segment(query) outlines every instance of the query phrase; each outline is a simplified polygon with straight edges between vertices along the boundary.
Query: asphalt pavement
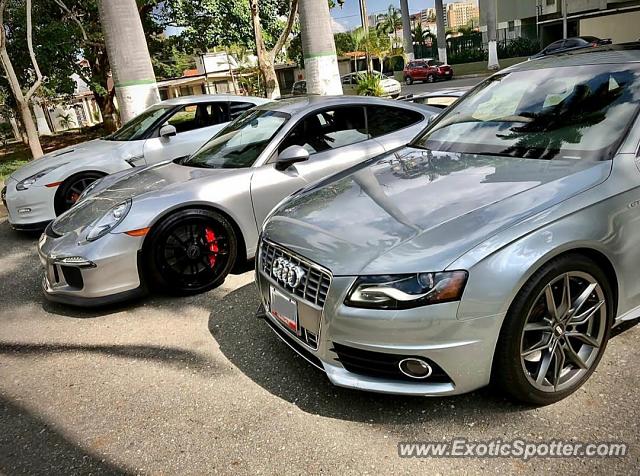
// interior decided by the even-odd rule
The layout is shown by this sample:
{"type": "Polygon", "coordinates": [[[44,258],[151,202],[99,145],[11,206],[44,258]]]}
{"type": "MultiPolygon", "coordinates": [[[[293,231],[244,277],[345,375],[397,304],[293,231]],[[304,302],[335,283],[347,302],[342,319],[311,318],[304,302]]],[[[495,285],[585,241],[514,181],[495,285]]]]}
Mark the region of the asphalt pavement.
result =
{"type": "Polygon", "coordinates": [[[155,296],[114,308],[91,311],[46,303],[40,293],[40,271],[35,249],[37,236],[14,233],[4,219],[0,222],[0,474],[266,474],[461,474],[636,473],[640,462],[638,449],[640,326],[632,326],[614,338],[599,368],[588,384],[568,400],[546,408],[528,408],[511,404],[487,389],[457,398],[407,398],[357,392],[333,387],[323,374],[298,357],[253,315],[258,303],[251,273],[231,277],[220,289],[186,299],[155,296]],[[494,438],[506,440],[623,441],[631,446],[627,457],[608,459],[537,459],[526,462],[515,459],[402,459],[397,456],[398,441],[443,441],[456,437],[482,441],[494,438]]]}
{"type": "Polygon", "coordinates": [[[402,87],[402,95],[422,93],[423,92],[428,92],[437,91],[444,88],[469,87],[474,86],[483,80],[487,76],[474,76],[472,77],[468,77],[457,79],[454,76],[454,79],[446,81],[438,81],[433,83],[421,82],[416,82],[410,86],[403,84],[402,87]]]}

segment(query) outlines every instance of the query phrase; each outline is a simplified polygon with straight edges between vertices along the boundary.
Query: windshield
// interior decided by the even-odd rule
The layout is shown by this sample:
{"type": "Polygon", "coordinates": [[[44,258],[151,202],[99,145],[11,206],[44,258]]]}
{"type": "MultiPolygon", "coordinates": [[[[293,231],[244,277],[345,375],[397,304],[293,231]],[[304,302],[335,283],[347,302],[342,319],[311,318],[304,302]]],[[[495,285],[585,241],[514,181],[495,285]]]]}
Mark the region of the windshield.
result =
{"type": "Polygon", "coordinates": [[[288,114],[275,111],[257,109],[249,111],[227,126],[192,156],[182,162],[183,165],[206,168],[246,168],[252,166],[276,134],[290,118],[288,114]]]}
{"type": "Polygon", "coordinates": [[[445,112],[437,122],[414,142],[415,146],[434,150],[543,159],[610,159],[637,113],[640,102],[640,67],[633,65],[615,65],[607,64],[514,72],[493,76],[445,112]]]}
{"type": "Polygon", "coordinates": [[[148,109],[125,124],[119,130],[105,138],[106,140],[121,141],[128,141],[139,140],[144,138],[149,128],[155,124],[163,115],[174,107],[170,107],[155,106],[148,109]]]}

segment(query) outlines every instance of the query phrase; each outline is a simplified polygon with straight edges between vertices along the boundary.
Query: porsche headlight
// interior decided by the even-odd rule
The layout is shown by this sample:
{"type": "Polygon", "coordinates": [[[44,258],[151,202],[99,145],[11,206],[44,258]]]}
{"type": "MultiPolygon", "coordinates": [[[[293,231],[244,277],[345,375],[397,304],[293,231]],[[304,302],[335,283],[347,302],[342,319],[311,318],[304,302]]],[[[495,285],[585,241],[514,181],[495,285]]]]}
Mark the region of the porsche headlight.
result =
{"type": "Polygon", "coordinates": [[[100,238],[115,229],[120,222],[124,219],[130,210],[132,203],[131,199],[129,199],[117,205],[110,209],[104,216],[97,220],[88,227],[89,231],[86,236],[86,241],[94,241],[100,238]]]}
{"type": "Polygon", "coordinates": [[[400,275],[368,276],[358,278],[349,292],[344,304],[351,307],[378,309],[408,309],[433,304],[460,300],[469,274],[465,271],[447,271],[449,272],[423,273],[400,275]]]}
{"type": "Polygon", "coordinates": [[[28,190],[33,184],[46,175],[52,171],[66,164],[61,164],[51,167],[47,168],[31,176],[26,178],[21,181],[16,185],[16,189],[20,191],[28,190]]]}

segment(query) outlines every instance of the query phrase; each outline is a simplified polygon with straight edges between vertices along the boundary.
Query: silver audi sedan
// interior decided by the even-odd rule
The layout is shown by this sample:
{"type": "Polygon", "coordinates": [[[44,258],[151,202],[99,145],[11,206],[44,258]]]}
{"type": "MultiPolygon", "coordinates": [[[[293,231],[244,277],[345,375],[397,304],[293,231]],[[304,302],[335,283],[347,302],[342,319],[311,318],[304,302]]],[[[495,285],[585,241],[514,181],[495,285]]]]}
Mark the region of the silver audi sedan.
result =
{"type": "Polygon", "coordinates": [[[450,395],[472,391],[493,381],[515,399],[534,404],[549,404],[570,395],[590,377],[603,355],[613,326],[640,317],[640,76],[640,44],[556,56],[524,63],[491,76],[447,110],[406,148],[378,157],[306,189],[279,205],[265,221],[261,238],[256,277],[264,309],[263,317],[280,337],[339,386],[378,392],[412,395],[450,395]]]}
{"type": "Polygon", "coordinates": [[[370,158],[405,145],[421,132],[438,109],[374,98],[316,98],[291,99],[263,105],[249,111],[223,129],[192,156],[108,176],[92,184],[73,208],[59,217],[48,226],[39,243],[39,253],[45,272],[43,285],[46,298],[70,304],[101,305],[129,298],[152,288],[175,294],[193,294],[218,286],[232,270],[242,269],[255,254],[259,229],[270,210],[286,196],[320,179],[370,158]]]}

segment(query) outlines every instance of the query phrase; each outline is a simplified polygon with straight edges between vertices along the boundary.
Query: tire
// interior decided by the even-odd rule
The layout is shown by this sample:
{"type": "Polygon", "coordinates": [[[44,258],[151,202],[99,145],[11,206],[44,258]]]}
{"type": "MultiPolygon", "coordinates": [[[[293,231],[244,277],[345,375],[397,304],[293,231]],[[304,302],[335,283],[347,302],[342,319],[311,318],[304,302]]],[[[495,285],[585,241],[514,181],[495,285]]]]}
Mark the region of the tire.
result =
{"type": "Polygon", "coordinates": [[[105,174],[98,172],[83,172],[71,176],[68,178],[59,186],[54,199],[54,209],[57,216],[69,210],[75,203],[83,191],[93,182],[105,176],[105,174]]]}
{"type": "Polygon", "coordinates": [[[606,348],[614,318],[613,292],[605,274],[594,261],[580,254],[570,254],[552,260],[533,275],[517,295],[503,323],[494,358],[492,381],[506,395],[519,402],[535,405],[548,405],[566,398],[582,386],[595,370],[606,348]],[[579,298],[588,288],[592,290],[582,305],[578,306],[579,298]],[[569,283],[571,306],[565,300],[567,284],[569,283]],[[581,318],[596,309],[586,322],[579,324],[581,318]],[[558,320],[552,320],[554,305],[557,310],[558,320]]]}
{"type": "Polygon", "coordinates": [[[413,78],[409,76],[405,77],[405,84],[408,85],[412,85],[413,83],[413,78]]]}
{"type": "Polygon", "coordinates": [[[429,74],[426,79],[427,82],[430,83],[434,83],[435,81],[435,76],[433,74],[429,74]]]}
{"type": "Polygon", "coordinates": [[[144,271],[148,282],[153,289],[176,295],[191,295],[204,292],[221,285],[234,266],[237,258],[238,248],[237,238],[232,225],[226,217],[214,211],[199,209],[190,209],[176,212],[163,220],[153,228],[143,247],[144,271]]]}

